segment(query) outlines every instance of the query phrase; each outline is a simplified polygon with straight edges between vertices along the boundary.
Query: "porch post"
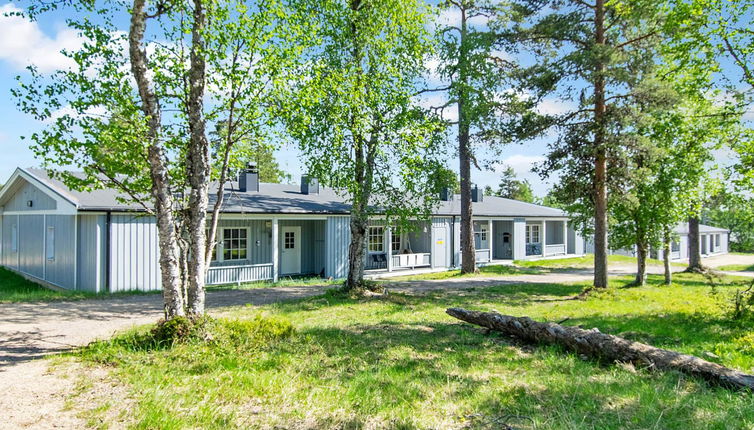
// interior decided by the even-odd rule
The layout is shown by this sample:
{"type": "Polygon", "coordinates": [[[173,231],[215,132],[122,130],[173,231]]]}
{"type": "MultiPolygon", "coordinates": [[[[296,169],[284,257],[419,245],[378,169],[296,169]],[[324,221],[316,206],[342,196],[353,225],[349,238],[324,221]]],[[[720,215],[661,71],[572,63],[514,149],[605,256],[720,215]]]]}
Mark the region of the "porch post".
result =
{"type": "Polygon", "coordinates": [[[279,247],[278,219],[273,217],[272,222],[272,254],[273,276],[273,282],[278,282],[279,278],[279,252],[278,245],[279,247]]]}
{"type": "Polygon", "coordinates": [[[387,271],[391,273],[393,269],[392,264],[392,228],[388,225],[386,229],[387,241],[386,255],[387,257],[387,271]]]}
{"type": "Polygon", "coordinates": [[[562,221],[563,227],[563,239],[564,251],[564,255],[568,255],[568,236],[567,225],[567,221],[563,220],[565,221],[562,221]]]}
{"type": "Polygon", "coordinates": [[[542,251],[542,257],[544,257],[547,255],[546,250],[547,239],[546,234],[546,220],[543,220],[541,224],[542,228],[542,232],[540,240],[541,241],[542,251]]]}
{"type": "Polygon", "coordinates": [[[493,220],[491,219],[487,221],[489,224],[488,233],[489,263],[490,261],[491,263],[494,258],[494,250],[493,252],[494,244],[494,243],[493,220]]]}

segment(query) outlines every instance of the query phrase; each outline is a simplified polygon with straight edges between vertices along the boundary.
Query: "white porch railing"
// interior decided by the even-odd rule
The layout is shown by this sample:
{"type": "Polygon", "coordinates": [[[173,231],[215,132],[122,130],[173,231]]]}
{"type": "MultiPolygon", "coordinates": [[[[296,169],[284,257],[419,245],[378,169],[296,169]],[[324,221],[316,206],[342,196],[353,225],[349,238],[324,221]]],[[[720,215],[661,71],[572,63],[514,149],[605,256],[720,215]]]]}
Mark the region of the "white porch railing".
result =
{"type": "Polygon", "coordinates": [[[491,261],[491,250],[489,249],[479,249],[475,250],[475,256],[476,262],[487,262],[491,261]]]}
{"type": "Polygon", "coordinates": [[[233,284],[258,281],[273,280],[273,263],[261,264],[241,266],[225,266],[211,267],[208,271],[205,281],[207,285],[216,285],[233,284]]]}
{"type": "Polygon", "coordinates": [[[558,255],[565,255],[566,253],[566,245],[564,244],[552,244],[550,245],[546,245],[546,254],[547,256],[558,255]]]}
{"type": "Polygon", "coordinates": [[[393,268],[410,268],[426,266],[431,266],[431,253],[413,253],[411,254],[398,254],[392,256],[392,262],[393,268]]]}

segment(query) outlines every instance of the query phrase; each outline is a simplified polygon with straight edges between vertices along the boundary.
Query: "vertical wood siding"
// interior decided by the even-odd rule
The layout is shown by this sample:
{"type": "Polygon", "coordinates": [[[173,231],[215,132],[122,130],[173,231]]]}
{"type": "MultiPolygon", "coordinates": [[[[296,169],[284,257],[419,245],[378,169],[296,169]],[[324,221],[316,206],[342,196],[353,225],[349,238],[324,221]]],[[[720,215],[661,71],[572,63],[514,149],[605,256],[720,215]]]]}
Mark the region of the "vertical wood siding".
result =
{"type": "Polygon", "coordinates": [[[325,276],[337,279],[346,277],[348,264],[348,249],[350,241],[350,218],[346,216],[333,216],[327,218],[325,243],[326,249],[326,267],[325,276]]]}
{"type": "Polygon", "coordinates": [[[106,288],[106,238],[107,232],[106,219],[106,215],[79,215],[78,220],[78,272],[78,289],[85,291],[96,292],[104,292],[106,288]]]}
{"type": "Polygon", "coordinates": [[[18,252],[12,249],[12,232],[13,226],[17,224],[18,216],[14,215],[4,215],[2,218],[2,242],[1,244],[2,248],[1,261],[2,265],[11,268],[18,269],[18,252]]]}
{"type": "MultiPolygon", "coordinates": [[[[76,239],[75,235],[76,227],[76,217],[72,215],[47,215],[45,230],[50,227],[54,228],[54,259],[46,259],[46,253],[44,254],[45,262],[45,280],[61,287],[68,289],[76,289],[76,239]]],[[[45,246],[50,246],[50,244],[45,244],[45,246]]]]}
{"type": "Polygon", "coordinates": [[[21,215],[18,219],[18,237],[19,263],[19,271],[31,275],[40,279],[44,279],[44,215],[21,215]]]}
{"type": "Polygon", "coordinates": [[[111,220],[111,234],[110,253],[111,257],[110,290],[112,292],[135,290],[147,291],[160,289],[160,273],[158,261],[159,257],[156,221],[153,216],[126,215],[112,215],[111,220]]]}

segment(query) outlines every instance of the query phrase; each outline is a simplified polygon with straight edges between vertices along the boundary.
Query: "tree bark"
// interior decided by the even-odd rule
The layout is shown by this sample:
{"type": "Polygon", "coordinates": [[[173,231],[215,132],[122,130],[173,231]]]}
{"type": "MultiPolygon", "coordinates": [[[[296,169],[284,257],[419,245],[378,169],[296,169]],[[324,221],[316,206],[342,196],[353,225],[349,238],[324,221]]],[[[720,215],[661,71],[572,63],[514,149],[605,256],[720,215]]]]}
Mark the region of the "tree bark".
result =
{"type": "Polygon", "coordinates": [[[664,275],[664,285],[672,285],[672,274],[670,262],[671,248],[671,235],[669,229],[666,228],[663,233],[663,253],[664,275]]]}
{"type": "MultiPolygon", "coordinates": [[[[607,234],[608,228],[607,205],[607,159],[605,145],[605,129],[606,101],[605,88],[606,84],[605,77],[605,68],[604,60],[599,59],[595,67],[594,90],[594,140],[595,162],[594,193],[594,226],[595,230],[594,251],[594,276],[593,287],[598,288],[606,288],[608,284],[608,243],[607,234]]],[[[596,0],[594,9],[595,41],[598,46],[604,46],[606,42],[605,31],[605,0],[596,0]]]]}
{"type": "Polygon", "coordinates": [[[754,389],[754,376],[707,361],[694,356],[682,354],[615,336],[601,333],[598,329],[586,330],[579,328],[562,326],[558,324],[536,322],[526,317],[519,318],[511,316],[473,311],[457,308],[449,308],[446,312],[455,318],[531,342],[560,345],[578,353],[606,361],[627,362],[658,369],[678,371],[701,378],[718,385],[738,389],[754,389]]]}
{"type": "Polygon", "coordinates": [[[648,251],[648,247],[646,243],[641,241],[637,241],[637,272],[635,280],[635,285],[640,286],[644,286],[646,283],[646,264],[648,251]]]}
{"type": "Polygon", "coordinates": [[[210,146],[206,134],[206,122],[203,114],[205,86],[206,65],[204,57],[205,42],[203,33],[207,22],[207,14],[202,0],[193,0],[192,40],[190,58],[188,111],[190,140],[187,155],[187,177],[190,188],[189,193],[188,222],[190,242],[190,257],[193,263],[188,265],[188,312],[193,315],[203,315],[205,308],[205,281],[206,269],[207,223],[208,199],[211,170],[210,161],[210,146]]]}
{"type": "Polygon", "coordinates": [[[158,229],[159,259],[165,314],[166,319],[185,315],[184,302],[181,292],[176,225],[173,209],[173,198],[170,186],[170,180],[164,148],[160,141],[161,121],[161,110],[158,97],[153,90],[148,74],[148,64],[146,51],[143,45],[147,17],[146,10],[146,0],[134,0],[129,31],[129,50],[131,70],[136,82],[141,102],[141,108],[148,123],[147,139],[148,143],[148,160],[152,184],[151,193],[154,200],[154,210],[158,229]]]}
{"type": "Polygon", "coordinates": [[[699,230],[699,218],[695,216],[689,218],[688,223],[689,260],[687,271],[692,272],[703,272],[704,268],[702,264],[701,250],[699,230]]]}
{"type": "Polygon", "coordinates": [[[467,113],[468,61],[468,54],[466,46],[467,18],[465,8],[460,7],[461,17],[461,28],[459,46],[459,77],[460,87],[457,104],[459,120],[458,126],[459,162],[461,209],[460,220],[461,274],[476,273],[475,248],[473,229],[473,214],[471,192],[471,165],[470,126],[467,113]]]}

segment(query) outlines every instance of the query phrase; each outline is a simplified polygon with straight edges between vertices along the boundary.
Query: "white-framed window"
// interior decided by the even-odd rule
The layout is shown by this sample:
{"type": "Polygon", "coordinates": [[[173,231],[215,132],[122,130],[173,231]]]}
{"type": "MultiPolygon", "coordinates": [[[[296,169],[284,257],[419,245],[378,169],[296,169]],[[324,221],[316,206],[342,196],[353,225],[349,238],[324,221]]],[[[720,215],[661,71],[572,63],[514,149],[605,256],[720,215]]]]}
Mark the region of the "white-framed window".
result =
{"type": "Polygon", "coordinates": [[[488,237],[487,233],[487,229],[484,225],[483,227],[482,225],[480,233],[480,237],[481,241],[487,241],[487,237],[488,237]]]}
{"type": "Polygon", "coordinates": [[[222,230],[223,236],[223,248],[222,253],[224,261],[229,261],[246,260],[248,257],[248,228],[225,228],[222,230]]]}
{"type": "Polygon", "coordinates": [[[284,234],[283,241],[283,245],[284,249],[295,249],[296,247],[296,236],[294,231],[285,231],[284,234]]]}
{"type": "Polygon", "coordinates": [[[45,247],[46,245],[46,256],[47,260],[55,260],[55,226],[48,226],[46,232],[45,247]]]}
{"type": "Polygon", "coordinates": [[[672,241],[674,242],[671,242],[671,252],[679,252],[680,250],[680,242],[676,241],[672,241]]]}
{"type": "Polygon", "coordinates": [[[368,232],[368,252],[384,252],[384,231],[383,227],[369,227],[368,232]]]}
{"type": "Polygon", "coordinates": [[[391,249],[393,253],[400,252],[401,250],[401,235],[400,233],[392,232],[391,235],[391,249]]]}
{"type": "Polygon", "coordinates": [[[540,225],[532,224],[530,225],[526,225],[525,234],[526,239],[526,243],[540,243],[540,225]]]}
{"type": "Polygon", "coordinates": [[[715,245],[716,247],[720,247],[721,245],[721,236],[720,234],[716,234],[715,237],[715,245]]]}
{"type": "Polygon", "coordinates": [[[12,224],[11,233],[11,246],[12,252],[18,252],[18,228],[17,224],[12,224]]]}

